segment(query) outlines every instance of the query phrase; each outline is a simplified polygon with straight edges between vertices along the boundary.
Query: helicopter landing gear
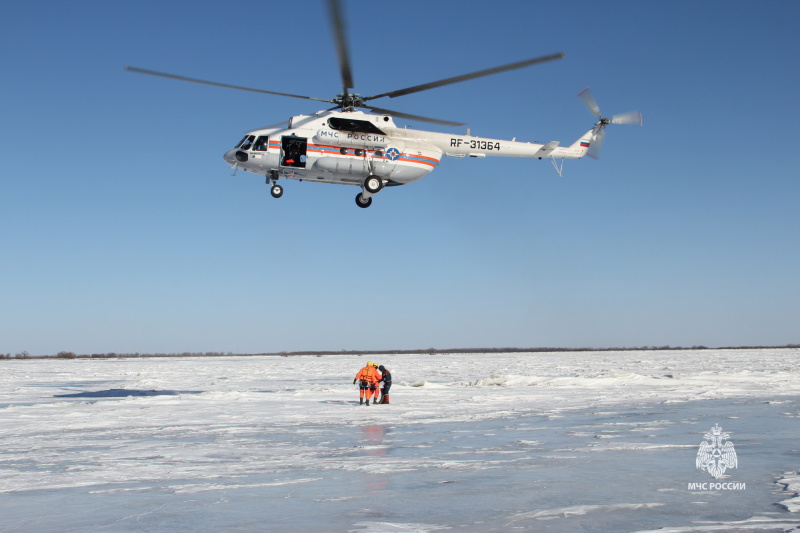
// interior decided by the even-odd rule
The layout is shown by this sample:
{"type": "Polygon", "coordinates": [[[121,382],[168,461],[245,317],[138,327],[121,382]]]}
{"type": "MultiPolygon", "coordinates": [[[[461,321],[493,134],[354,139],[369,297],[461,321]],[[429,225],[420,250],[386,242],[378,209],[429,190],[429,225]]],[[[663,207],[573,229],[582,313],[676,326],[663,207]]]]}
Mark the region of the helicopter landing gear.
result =
{"type": "Polygon", "coordinates": [[[283,194],[283,187],[277,184],[278,177],[277,176],[277,172],[273,170],[274,171],[270,171],[270,175],[267,176],[266,180],[267,184],[271,186],[270,191],[271,195],[275,198],[280,198],[283,194]]]}
{"type": "Polygon", "coordinates": [[[366,208],[370,206],[372,202],[372,196],[378,193],[384,186],[383,180],[379,177],[374,175],[369,175],[364,181],[362,185],[362,192],[356,196],[356,204],[362,208],[366,208]]]}
{"type": "Polygon", "coordinates": [[[356,205],[359,207],[368,207],[372,205],[372,197],[380,192],[383,187],[383,181],[380,177],[373,174],[370,174],[364,181],[364,182],[361,186],[361,192],[356,195],[356,205]]]}
{"type": "Polygon", "coordinates": [[[378,193],[384,186],[383,182],[380,177],[373,175],[369,175],[365,180],[363,184],[363,188],[368,192],[372,194],[378,193]]]}
{"type": "Polygon", "coordinates": [[[364,197],[363,193],[359,193],[356,197],[355,200],[357,205],[362,208],[368,208],[372,203],[372,198],[371,196],[367,197],[364,197]]]}

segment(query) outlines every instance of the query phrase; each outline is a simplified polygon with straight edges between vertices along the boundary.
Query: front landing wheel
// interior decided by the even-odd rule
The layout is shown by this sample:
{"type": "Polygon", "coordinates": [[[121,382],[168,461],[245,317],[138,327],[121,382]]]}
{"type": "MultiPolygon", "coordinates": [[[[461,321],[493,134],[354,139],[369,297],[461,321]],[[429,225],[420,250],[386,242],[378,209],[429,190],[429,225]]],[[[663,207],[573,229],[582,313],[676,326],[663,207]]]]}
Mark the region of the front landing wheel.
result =
{"type": "Polygon", "coordinates": [[[368,208],[372,203],[372,198],[370,197],[365,199],[362,194],[363,193],[359,193],[356,197],[355,200],[357,205],[362,208],[368,208]]]}
{"type": "Polygon", "coordinates": [[[271,187],[271,195],[275,198],[280,198],[283,194],[283,187],[279,185],[276,184],[271,187]]]}
{"type": "Polygon", "coordinates": [[[374,194],[379,192],[383,187],[383,181],[378,176],[370,175],[365,180],[363,184],[364,188],[370,193],[374,194]]]}

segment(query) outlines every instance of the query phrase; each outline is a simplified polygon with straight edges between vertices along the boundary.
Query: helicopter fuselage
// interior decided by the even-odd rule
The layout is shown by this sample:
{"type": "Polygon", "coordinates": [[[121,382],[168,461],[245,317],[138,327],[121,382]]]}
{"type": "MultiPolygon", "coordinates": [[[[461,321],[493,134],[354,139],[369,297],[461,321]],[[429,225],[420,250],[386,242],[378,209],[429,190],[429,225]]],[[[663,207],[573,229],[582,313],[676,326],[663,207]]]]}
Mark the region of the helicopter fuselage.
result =
{"type": "Polygon", "coordinates": [[[287,128],[276,128],[251,131],[233,148],[224,155],[225,161],[236,169],[263,175],[274,181],[281,178],[362,186],[368,176],[377,176],[385,186],[404,185],[421,179],[437,167],[443,156],[482,158],[492,156],[572,159],[584,157],[595,134],[594,128],[569,147],[559,147],[557,142],[542,144],[502,140],[397,127],[391,116],[370,114],[357,111],[322,111],[316,114],[291,117],[287,128]]]}

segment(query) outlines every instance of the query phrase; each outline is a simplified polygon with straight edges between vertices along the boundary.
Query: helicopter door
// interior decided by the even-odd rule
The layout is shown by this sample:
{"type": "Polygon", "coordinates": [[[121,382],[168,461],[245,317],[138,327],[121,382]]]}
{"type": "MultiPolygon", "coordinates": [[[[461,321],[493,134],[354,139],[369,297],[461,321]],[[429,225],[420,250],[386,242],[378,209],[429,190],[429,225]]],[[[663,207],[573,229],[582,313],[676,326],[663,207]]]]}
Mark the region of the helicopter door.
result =
{"type": "Polygon", "coordinates": [[[400,152],[397,148],[397,146],[403,146],[396,143],[394,143],[395,148],[390,148],[390,151],[380,148],[371,152],[367,160],[369,173],[384,176],[389,176],[395,168],[397,158],[399,157],[400,152]]]}
{"type": "Polygon", "coordinates": [[[306,168],[307,138],[303,138],[294,136],[284,136],[281,140],[281,155],[280,166],[298,168],[306,168]]]}

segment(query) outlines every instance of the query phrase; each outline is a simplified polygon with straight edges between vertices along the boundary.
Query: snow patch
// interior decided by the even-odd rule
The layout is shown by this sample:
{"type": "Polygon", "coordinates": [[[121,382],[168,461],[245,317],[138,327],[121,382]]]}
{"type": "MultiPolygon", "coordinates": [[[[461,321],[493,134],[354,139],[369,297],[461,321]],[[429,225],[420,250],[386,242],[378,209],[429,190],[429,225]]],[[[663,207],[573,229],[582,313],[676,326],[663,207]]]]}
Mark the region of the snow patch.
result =
{"type": "Polygon", "coordinates": [[[779,503],[789,511],[795,513],[800,511],[800,471],[795,471],[791,472],[786,472],[783,478],[779,479],[776,483],[784,485],[784,490],[788,492],[794,493],[794,497],[785,500],[779,503]]]}
{"type": "Polygon", "coordinates": [[[516,514],[515,519],[526,518],[541,520],[550,520],[572,516],[582,516],[590,513],[603,512],[609,512],[621,510],[632,510],[651,509],[665,505],[661,503],[619,503],[621,504],[601,505],[579,505],[550,509],[529,513],[516,514]]]}
{"type": "Polygon", "coordinates": [[[378,522],[360,522],[353,524],[360,529],[351,529],[347,533],[425,533],[451,529],[450,527],[419,523],[400,523],[378,522]]]}

